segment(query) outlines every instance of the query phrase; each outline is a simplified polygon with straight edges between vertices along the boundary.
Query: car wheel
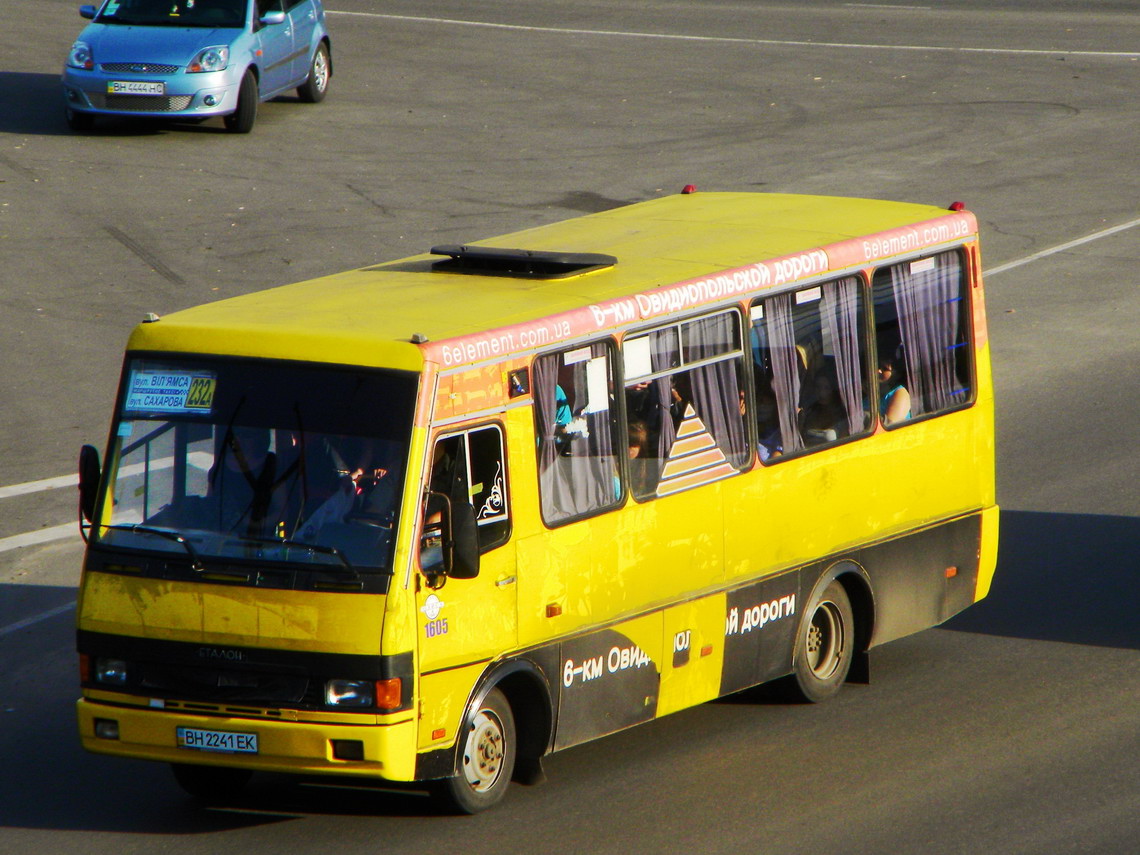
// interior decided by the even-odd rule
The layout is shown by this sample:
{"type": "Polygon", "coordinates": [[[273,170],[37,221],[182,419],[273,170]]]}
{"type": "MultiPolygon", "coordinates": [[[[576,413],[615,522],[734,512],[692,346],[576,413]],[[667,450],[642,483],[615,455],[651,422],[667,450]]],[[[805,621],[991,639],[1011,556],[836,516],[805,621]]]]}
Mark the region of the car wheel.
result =
{"type": "Polygon", "coordinates": [[[238,103],[234,112],[224,117],[225,128],[234,133],[250,133],[256,120],[259,98],[257,78],[251,69],[246,69],[239,88],[238,103]]]}
{"type": "Polygon", "coordinates": [[[65,108],[65,115],[67,123],[71,130],[79,132],[90,131],[94,126],[95,117],[88,113],[76,111],[69,106],[65,108]]]}
{"type": "Polygon", "coordinates": [[[324,99],[331,76],[331,64],[328,46],[322,41],[317,47],[311,60],[308,78],[297,90],[299,98],[304,102],[317,103],[324,99]]]}
{"type": "Polygon", "coordinates": [[[462,813],[473,814],[490,808],[503,798],[511,782],[516,758],[516,736],[514,720],[510,704],[498,689],[492,689],[465,724],[465,732],[461,739],[459,775],[436,782],[434,793],[444,804],[462,813]]]}

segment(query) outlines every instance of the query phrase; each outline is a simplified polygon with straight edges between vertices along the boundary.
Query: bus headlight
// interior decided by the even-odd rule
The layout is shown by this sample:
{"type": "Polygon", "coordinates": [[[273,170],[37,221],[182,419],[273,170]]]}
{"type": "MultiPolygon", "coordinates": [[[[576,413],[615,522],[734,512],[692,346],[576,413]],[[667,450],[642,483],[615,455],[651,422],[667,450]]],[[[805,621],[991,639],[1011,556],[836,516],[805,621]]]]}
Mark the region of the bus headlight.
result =
{"type": "Polygon", "coordinates": [[[325,703],[330,706],[369,707],[373,706],[375,698],[374,683],[366,680],[339,680],[329,680],[326,684],[325,703]]]}
{"type": "Polygon", "coordinates": [[[125,686],[128,680],[127,662],[117,659],[100,657],[95,660],[94,678],[96,683],[118,686],[125,686]]]}

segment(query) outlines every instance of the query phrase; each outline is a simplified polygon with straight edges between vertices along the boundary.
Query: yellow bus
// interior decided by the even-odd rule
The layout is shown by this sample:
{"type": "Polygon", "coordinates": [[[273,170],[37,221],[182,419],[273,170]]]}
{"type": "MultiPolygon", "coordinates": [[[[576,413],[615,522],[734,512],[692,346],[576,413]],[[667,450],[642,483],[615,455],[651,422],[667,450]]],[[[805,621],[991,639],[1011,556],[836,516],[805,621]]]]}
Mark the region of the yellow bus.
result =
{"type": "Polygon", "coordinates": [[[427,784],[463,812],[477,812],[501,800],[511,781],[539,781],[544,755],[773,679],[808,701],[826,700],[846,681],[867,681],[870,648],[940,623],[987,594],[996,562],[993,403],[976,218],[964,208],[797,195],[687,192],[495,238],[200,306],[139,324],[130,337],[104,463],[91,445],[80,454],[82,527],[88,540],[77,617],[82,686],[77,715],[83,746],[99,753],[169,762],[186,791],[220,798],[258,770],[427,784]]]}

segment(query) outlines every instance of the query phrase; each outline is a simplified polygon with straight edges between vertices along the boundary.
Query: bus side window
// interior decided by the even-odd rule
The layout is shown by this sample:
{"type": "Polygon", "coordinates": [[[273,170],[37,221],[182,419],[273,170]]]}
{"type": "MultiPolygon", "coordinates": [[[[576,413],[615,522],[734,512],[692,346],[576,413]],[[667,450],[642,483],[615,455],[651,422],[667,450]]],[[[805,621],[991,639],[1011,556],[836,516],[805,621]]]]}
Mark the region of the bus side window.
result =
{"type": "Polygon", "coordinates": [[[510,534],[509,495],[507,486],[503,431],[497,424],[471,430],[467,435],[470,478],[469,497],[475,512],[481,553],[507,542],[510,534]]]}
{"type": "Polygon", "coordinates": [[[622,497],[617,452],[625,450],[625,438],[618,438],[618,415],[614,397],[613,362],[609,342],[601,341],[582,347],[536,358],[532,369],[532,387],[535,403],[539,481],[542,515],[548,525],[588,515],[617,505],[622,497]]]}
{"type": "Polygon", "coordinates": [[[868,403],[869,389],[862,281],[853,276],[794,292],[776,295],[754,305],[751,310],[758,452],[762,460],[768,461],[865,433],[873,422],[868,403]]]}
{"type": "Polygon", "coordinates": [[[739,313],[729,310],[628,337],[623,341],[626,413],[629,425],[628,450],[631,487],[638,500],[680,491],[735,474],[750,462],[744,418],[745,404],[739,313]]]}
{"type": "Polygon", "coordinates": [[[511,530],[503,435],[500,425],[486,425],[439,439],[434,449],[430,491],[447,495],[451,502],[467,501],[474,510],[481,552],[486,552],[506,542],[511,530]]]}
{"type": "Polygon", "coordinates": [[[961,253],[950,251],[875,271],[872,292],[874,306],[879,385],[876,396],[878,416],[887,425],[956,408],[972,401],[972,349],[969,344],[969,304],[961,253]],[[900,397],[910,406],[898,406],[900,397]]]}

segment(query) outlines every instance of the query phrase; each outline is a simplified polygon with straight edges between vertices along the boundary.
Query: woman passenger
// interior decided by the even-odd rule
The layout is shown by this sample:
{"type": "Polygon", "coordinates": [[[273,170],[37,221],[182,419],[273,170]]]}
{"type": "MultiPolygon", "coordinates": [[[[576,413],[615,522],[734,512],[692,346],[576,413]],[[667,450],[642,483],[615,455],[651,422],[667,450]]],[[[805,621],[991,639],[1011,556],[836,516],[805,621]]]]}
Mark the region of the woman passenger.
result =
{"type": "Polygon", "coordinates": [[[893,354],[880,355],[878,366],[878,375],[880,396],[879,413],[884,426],[889,426],[911,418],[911,402],[909,393],[904,385],[905,381],[902,358],[893,354]]]}

